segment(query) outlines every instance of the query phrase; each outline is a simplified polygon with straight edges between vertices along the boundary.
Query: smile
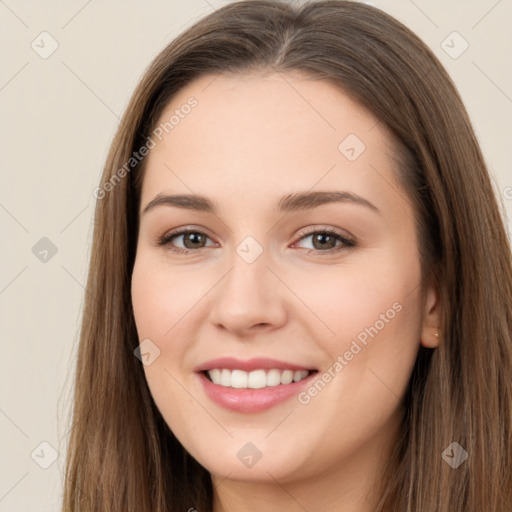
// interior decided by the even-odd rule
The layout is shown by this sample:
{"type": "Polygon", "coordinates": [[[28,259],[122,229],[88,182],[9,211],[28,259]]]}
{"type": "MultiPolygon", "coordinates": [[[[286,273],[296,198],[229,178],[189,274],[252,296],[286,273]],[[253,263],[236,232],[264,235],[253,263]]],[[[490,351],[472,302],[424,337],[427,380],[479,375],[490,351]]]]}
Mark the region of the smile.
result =
{"type": "Polygon", "coordinates": [[[318,372],[318,369],[310,369],[299,364],[260,357],[248,360],[242,360],[229,357],[224,357],[204,362],[195,368],[195,372],[198,378],[207,398],[217,405],[225,409],[239,413],[257,413],[286,402],[297,395],[307,387],[318,372]]]}
{"type": "Polygon", "coordinates": [[[307,370],[298,371],[278,369],[264,370],[266,369],[259,369],[249,372],[243,370],[235,369],[231,370],[226,368],[222,369],[211,369],[205,372],[210,381],[217,385],[225,387],[259,389],[291,384],[293,382],[299,382],[308,376],[312,372],[307,370]]]}

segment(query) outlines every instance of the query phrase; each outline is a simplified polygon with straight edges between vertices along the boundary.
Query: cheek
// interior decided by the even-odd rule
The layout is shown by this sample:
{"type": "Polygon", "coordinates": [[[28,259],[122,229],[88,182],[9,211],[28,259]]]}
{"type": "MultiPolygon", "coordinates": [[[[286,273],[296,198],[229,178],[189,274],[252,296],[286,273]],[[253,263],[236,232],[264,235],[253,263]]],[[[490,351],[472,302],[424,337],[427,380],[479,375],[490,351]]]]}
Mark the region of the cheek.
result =
{"type": "Polygon", "coordinates": [[[327,403],[336,404],[331,407],[332,424],[341,428],[339,419],[343,412],[350,411],[371,423],[361,408],[363,404],[371,404],[370,411],[383,422],[405,392],[418,350],[422,323],[420,287],[421,270],[418,261],[401,259],[398,255],[386,259],[382,258],[379,263],[365,264],[361,261],[350,268],[341,268],[332,274],[332,279],[322,279],[307,288],[305,279],[298,293],[308,297],[308,306],[322,321],[313,323],[319,329],[311,332],[325,356],[320,378],[324,377],[325,387],[318,385],[321,393],[314,389],[303,397],[303,404],[309,400],[316,403],[313,407],[321,407],[327,403]]]}
{"type": "MultiPolygon", "coordinates": [[[[323,280],[324,286],[314,286],[309,288],[310,305],[334,334],[326,329],[317,332],[316,342],[326,355],[318,379],[323,382],[314,381],[299,398],[299,403],[304,405],[298,411],[305,417],[322,417],[325,428],[320,433],[317,426],[305,420],[300,424],[304,438],[318,439],[319,452],[309,462],[328,460],[333,456],[329,451],[334,446],[340,447],[344,444],[346,451],[354,450],[384,427],[394,415],[407,387],[419,346],[419,339],[421,328],[421,306],[420,289],[417,285],[420,274],[417,265],[402,266],[389,263],[386,269],[368,266],[342,275],[335,281],[323,280]],[[330,439],[332,443],[326,449],[321,439],[330,439]]],[[[286,431],[283,427],[283,443],[286,437],[286,431]]]]}
{"type": "Polygon", "coordinates": [[[211,286],[208,279],[199,279],[197,271],[185,271],[179,268],[170,268],[169,265],[142,250],[137,256],[132,274],[131,295],[135,322],[140,342],[147,339],[156,345],[158,356],[151,365],[143,366],[147,380],[157,405],[175,401],[169,398],[174,395],[177,400],[181,399],[180,390],[184,382],[183,378],[185,373],[190,373],[192,367],[187,359],[187,355],[195,345],[197,338],[195,331],[199,315],[204,316],[203,304],[202,300],[211,286]]]}
{"type": "Polygon", "coordinates": [[[193,287],[186,287],[179,294],[175,291],[180,288],[180,283],[176,273],[163,272],[155,263],[138,255],[133,269],[131,289],[133,310],[136,327],[140,343],[148,343],[152,357],[151,364],[144,364],[145,375],[152,394],[159,407],[164,396],[168,397],[179,387],[174,379],[178,378],[180,366],[186,347],[187,336],[180,331],[186,323],[186,316],[185,305],[190,302],[186,296],[186,291],[193,287]]]}
{"type": "Polygon", "coordinates": [[[418,262],[390,255],[386,260],[369,257],[367,261],[358,261],[354,264],[327,268],[311,276],[303,273],[292,278],[290,274],[288,278],[294,285],[294,290],[299,297],[303,297],[305,305],[303,318],[309,328],[315,327],[313,338],[320,342],[332,360],[349,348],[355,339],[362,347],[368,347],[373,339],[382,339],[381,346],[386,348],[399,347],[402,343],[419,340],[421,317],[421,306],[419,297],[421,272],[418,262]]]}
{"type": "Polygon", "coordinates": [[[181,278],[179,272],[162,269],[157,263],[142,255],[136,259],[133,272],[131,289],[133,310],[139,338],[148,338],[158,340],[168,337],[175,324],[186,312],[186,305],[192,303],[195,295],[194,286],[189,279],[181,278]]]}
{"type": "Polygon", "coordinates": [[[134,266],[131,289],[133,310],[139,341],[150,339],[158,348],[158,355],[150,364],[143,366],[147,383],[155,403],[173,432],[179,433],[181,439],[187,439],[190,434],[183,426],[190,425],[188,416],[194,417],[196,410],[193,404],[188,403],[190,398],[183,390],[184,383],[180,368],[187,346],[187,336],[183,329],[187,322],[186,312],[194,301],[194,286],[190,284],[190,280],[180,278],[178,272],[166,272],[154,261],[145,258],[144,250],[138,255],[134,266]]]}

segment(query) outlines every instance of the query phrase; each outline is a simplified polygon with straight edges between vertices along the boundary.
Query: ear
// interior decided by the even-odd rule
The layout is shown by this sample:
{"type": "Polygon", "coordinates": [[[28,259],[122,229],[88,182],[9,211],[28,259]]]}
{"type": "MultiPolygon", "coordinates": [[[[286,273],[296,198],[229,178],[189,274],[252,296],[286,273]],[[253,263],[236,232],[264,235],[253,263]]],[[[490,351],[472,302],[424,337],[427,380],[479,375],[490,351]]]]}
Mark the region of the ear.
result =
{"type": "Polygon", "coordinates": [[[420,342],[425,348],[435,348],[439,345],[441,338],[441,334],[439,330],[440,320],[440,304],[439,293],[436,287],[432,285],[430,285],[427,290],[424,303],[423,322],[420,342]]]}

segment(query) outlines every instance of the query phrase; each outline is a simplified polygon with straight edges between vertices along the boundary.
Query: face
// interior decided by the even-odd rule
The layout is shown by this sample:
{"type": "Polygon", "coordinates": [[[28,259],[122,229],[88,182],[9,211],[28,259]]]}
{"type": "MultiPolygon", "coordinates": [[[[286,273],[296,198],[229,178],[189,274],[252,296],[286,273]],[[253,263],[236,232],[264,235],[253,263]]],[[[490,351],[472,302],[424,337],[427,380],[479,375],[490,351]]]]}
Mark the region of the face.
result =
{"type": "Polygon", "coordinates": [[[392,447],[402,411],[401,403],[420,344],[435,346],[437,299],[433,289],[422,290],[420,262],[412,205],[397,180],[397,165],[388,133],[372,114],[328,82],[313,80],[296,73],[235,77],[205,75],[180,91],[163,112],[161,123],[173,118],[171,129],[160,129],[147,159],[142,189],[137,253],[132,278],[132,299],[138,335],[146,358],[144,371],[153,397],[167,424],[189,453],[215,476],[238,480],[291,482],[337,471],[350,464],[354,471],[372,471],[378,458],[392,447]]]}

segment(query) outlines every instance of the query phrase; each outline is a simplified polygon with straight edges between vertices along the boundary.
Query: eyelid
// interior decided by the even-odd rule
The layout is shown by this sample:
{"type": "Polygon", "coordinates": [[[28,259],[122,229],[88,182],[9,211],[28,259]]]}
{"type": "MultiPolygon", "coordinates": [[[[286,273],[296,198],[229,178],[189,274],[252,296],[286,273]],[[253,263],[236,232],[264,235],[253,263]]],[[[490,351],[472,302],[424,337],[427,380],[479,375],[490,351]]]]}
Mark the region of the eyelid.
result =
{"type": "Polygon", "coordinates": [[[326,250],[310,249],[306,249],[310,255],[311,254],[322,256],[338,255],[339,253],[353,248],[357,246],[356,239],[351,235],[342,232],[337,228],[331,227],[313,226],[304,228],[299,231],[297,241],[293,242],[292,246],[306,238],[317,233],[332,235],[341,242],[334,247],[326,250]]]}
{"type": "Polygon", "coordinates": [[[336,235],[348,242],[348,241],[356,243],[354,237],[345,232],[342,232],[342,230],[332,227],[328,226],[314,226],[310,227],[302,228],[297,235],[298,236],[297,241],[309,235],[317,233],[324,233],[336,235]]]}

